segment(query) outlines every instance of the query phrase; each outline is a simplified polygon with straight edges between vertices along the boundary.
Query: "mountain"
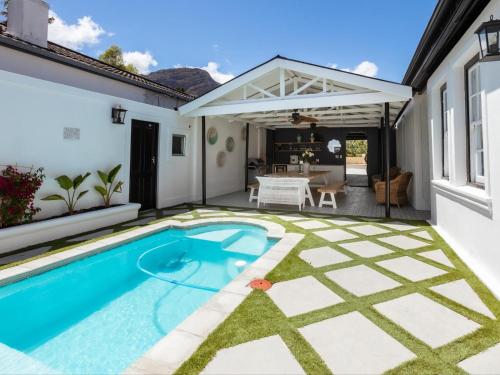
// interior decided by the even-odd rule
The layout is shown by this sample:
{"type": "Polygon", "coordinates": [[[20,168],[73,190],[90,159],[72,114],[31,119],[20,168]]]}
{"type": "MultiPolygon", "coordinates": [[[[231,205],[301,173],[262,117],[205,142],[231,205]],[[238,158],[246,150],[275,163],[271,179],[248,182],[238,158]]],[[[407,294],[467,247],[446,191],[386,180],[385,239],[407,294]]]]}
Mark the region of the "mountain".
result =
{"type": "Polygon", "coordinates": [[[197,68],[172,68],[170,69],[164,69],[152,72],[145,77],[149,79],[172,88],[180,90],[192,95],[198,96],[219,86],[220,84],[213,80],[209,73],[204,70],[197,68]]]}

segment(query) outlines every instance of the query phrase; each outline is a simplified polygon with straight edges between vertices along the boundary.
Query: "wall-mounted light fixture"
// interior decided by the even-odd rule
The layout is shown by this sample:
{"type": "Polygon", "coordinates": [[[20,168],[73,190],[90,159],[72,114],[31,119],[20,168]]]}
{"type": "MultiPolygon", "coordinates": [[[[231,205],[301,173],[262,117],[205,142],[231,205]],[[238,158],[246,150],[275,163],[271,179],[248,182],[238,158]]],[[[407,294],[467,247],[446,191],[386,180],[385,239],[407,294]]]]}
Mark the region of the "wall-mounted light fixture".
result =
{"type": "Polygon", "coordinates": [[[491,15],[490,20],[481,24],[479,28],[475,32],[478,36],[480,47],[481,59],[488,60],[488,58],[496,59],[500,54],[500,50],[499,46],[500,40],[500,20],[496,19],[493,19],[493,15],[491,15]]]}
{"type": "Polygon", "coordinates": [[[127,110],[124,109],[119,105],[112,108],[112,122],[115,124],[124,124],[125,122],[125,117],[127,110]]]}

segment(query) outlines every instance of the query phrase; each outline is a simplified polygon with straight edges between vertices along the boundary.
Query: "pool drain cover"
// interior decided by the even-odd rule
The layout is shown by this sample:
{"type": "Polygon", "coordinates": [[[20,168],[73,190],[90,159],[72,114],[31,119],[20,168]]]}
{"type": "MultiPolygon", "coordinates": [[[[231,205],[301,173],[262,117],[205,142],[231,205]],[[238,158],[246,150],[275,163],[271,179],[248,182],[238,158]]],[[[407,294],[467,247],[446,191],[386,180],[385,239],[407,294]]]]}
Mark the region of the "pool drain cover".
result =
{"type": "Polygon", "coordinates": [[[259,289],[265,291],[269,289],[272,285],[270,281],[263,279],[253,279],[249,284],[250,287],[254,289],[259,289]]]}

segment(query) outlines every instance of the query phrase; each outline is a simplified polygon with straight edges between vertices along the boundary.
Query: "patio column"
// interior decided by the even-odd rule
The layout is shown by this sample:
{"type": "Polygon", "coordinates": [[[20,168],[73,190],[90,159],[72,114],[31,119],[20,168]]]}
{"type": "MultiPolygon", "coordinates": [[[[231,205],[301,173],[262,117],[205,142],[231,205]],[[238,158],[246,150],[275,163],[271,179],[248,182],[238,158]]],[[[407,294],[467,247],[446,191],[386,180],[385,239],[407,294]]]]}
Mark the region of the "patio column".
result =
{"type": "Polygon", "coordinates": [[[202,204],[206,206],[206,120],[205,116],[202,116],[202,170],[202,204]]]}
{"type": "Polygon", "coordinates": [[[390,119],[389,104],[387,101],[384,106],[384,113],[385,147],[385,185],[386,183],[385,190],[385,217],[390,218],[390,179],[389,175],[390,163],[390,119]]]}
{"type": "Polygon", "coordinates": [[[249,123],[246,123],[246,130],[245,128],[246,136],[245,138],[246,142],[245,148],[246,146],[245,157],[245,192],[249,191],[248,190],[248,163],[249,143],[249,123]]]}

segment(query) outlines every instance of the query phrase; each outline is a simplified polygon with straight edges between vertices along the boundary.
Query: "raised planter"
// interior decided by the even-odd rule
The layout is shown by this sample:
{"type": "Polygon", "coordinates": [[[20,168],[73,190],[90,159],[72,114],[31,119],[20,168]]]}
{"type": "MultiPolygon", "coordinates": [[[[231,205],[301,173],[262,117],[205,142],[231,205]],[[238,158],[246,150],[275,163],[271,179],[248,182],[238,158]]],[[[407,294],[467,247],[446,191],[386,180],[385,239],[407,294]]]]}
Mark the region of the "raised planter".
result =
{"type": "Polygon", "coordinates": [[[59,218],[21,225],[9,228],[0,229],[0,254],[33,245],[81,233],[116,224],[137,218],[140,204],[134,203],[124,205],[59,218]]]}

